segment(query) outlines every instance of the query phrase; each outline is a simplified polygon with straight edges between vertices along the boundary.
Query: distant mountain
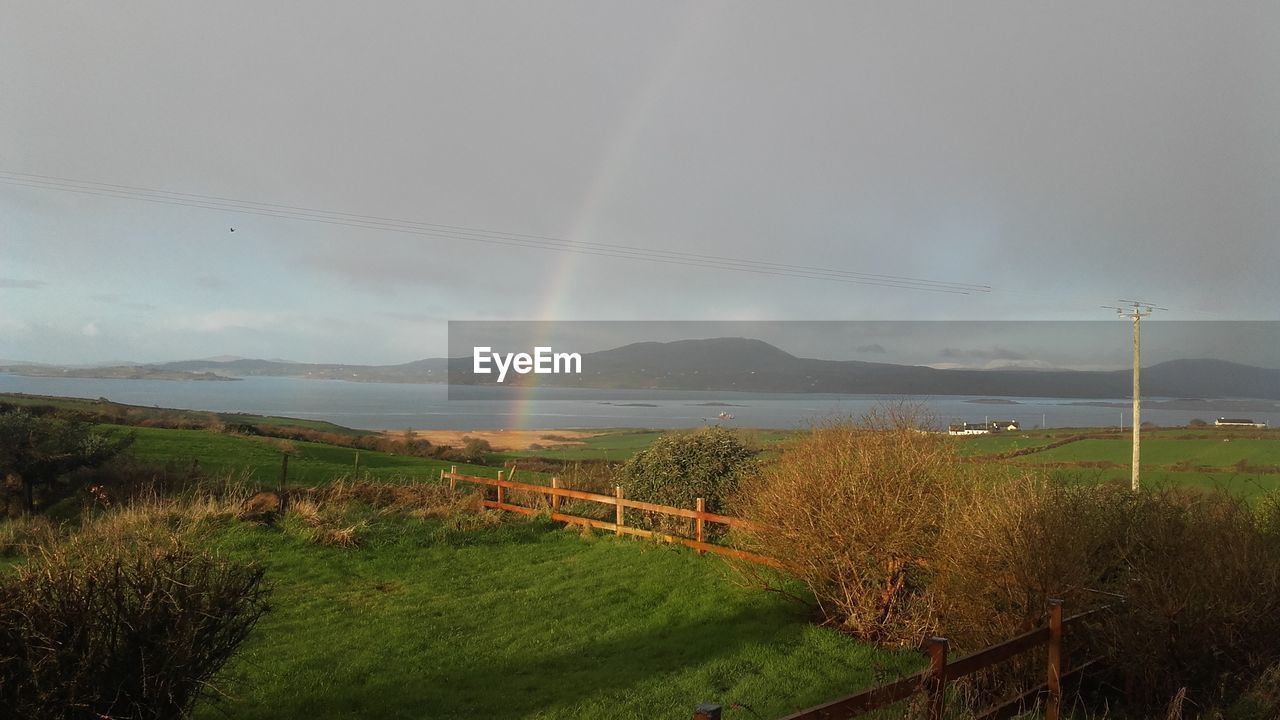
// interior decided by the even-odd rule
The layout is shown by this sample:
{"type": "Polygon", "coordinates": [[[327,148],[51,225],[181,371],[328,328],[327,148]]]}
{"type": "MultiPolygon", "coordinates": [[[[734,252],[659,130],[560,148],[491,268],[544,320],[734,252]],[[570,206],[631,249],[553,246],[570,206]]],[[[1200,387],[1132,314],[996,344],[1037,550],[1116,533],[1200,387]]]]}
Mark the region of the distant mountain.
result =
{"type": "MultiPolygon", "coordinates": [[[[972,395],[990,397],[1126,398],[1131,392],[1131,371],[1090,371],[1019,369],[966,370],[855,361],[823,360],[797,357],[765,342],[746,338],[716,338],[667,342],[640,342],[604,351],[583,354],[583,375],[507,375],[505,386],[532,385],[613,389],[701,390],[788,393],[834,393],[908,395],[972,395]]],[[[97,368],[100,377],[167,377],[173,379],[201,379],[276,376],[363,382],[493,384],[497,375],[471,375],[471,357],[449,359],[434,358],[393,365],[323,364],[240,358],[194,360],[128,367],[97,368]]],[[[1170,361],[1143,368],[1143,395],[1179,398],[1241,398],[1280,399],[1280,371],[1217,360],[1196,359],[1170,361]]],[[[67,375],[68,369],[11,365],[0,368],[16,374],[67,375]]]]}
{"type": "Polygon", "coordinates": [[[445,359],[426,359],[395,365],[374,366],[368,365],[300,363],[280,360],[240,359],[229,360],[196,360],[165,363],[155,366],[167,370],[189,372],[200,372],[237,377],[272,376],[295,377],[311,379],[328,379],[364,382],[413,383],[436,382],[446,382],[447,364],[445,359]]]}
{"type": "MultiPolygon", "coordinates": [[[[570,387],[743,391],[755,392],[1004,396],[1086,398],[1121,398],[1131,394],[1131,372],[1009,369],[980,370],[946,369],[870,362],[821,360],[797,357],[763,341],[741,338],[719,338],[662,343],[646,342],[583,355],[583,376],[545,375],[508,376],[503,385],[542,385],[570,387]]],[[[1176,360],[1144,368],[1143,389],[1145,395],[1177,397],[1234,397],[1280,399],[1280,370],[1254,367],[1217,360],[1176,360]]],[[[495,376],[470,376],[470,357],[450,360],[454,373],[451,381],[458,384],[493,384],[495,376]]]]}

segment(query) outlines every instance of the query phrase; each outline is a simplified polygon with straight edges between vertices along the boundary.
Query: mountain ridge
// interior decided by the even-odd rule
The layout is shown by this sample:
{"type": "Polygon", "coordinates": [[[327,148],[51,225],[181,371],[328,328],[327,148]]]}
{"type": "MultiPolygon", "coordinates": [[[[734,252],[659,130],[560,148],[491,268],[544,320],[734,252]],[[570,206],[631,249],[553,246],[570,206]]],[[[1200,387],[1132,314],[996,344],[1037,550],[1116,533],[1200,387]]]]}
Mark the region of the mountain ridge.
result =
{"type": "MultiPolygon", "coordinates": [[[[1115,398],[1131,394],[1130,370],[1108,371],[1030,368],[962,369],[861,361],[802,358],[754,338],[708,338],[667,342],[637,342],[602,351],[583,353],[583,375],[508,375],[504,385],[566,387],[802,393],[961,395],[1006,397],[1115,398]]],[[[161,379],[209,379],[210,375],[230,378],[275,376],[367,382],[422,383],[451,381],[461,385],[490,385],[497,376],[473,376],[470,357],[429,358],[391,365],[366,365],[335,363],[303,363],[245,358],[191,360],[120,367],[97,368],[100,377],[147,377],[149,373],[161,379]]],[[[1143,367],[1143,391],[1149,396],[1280,399],[1280,370],[1215,359],[1176,359],[1143,367]]],[[[55,366],[7,365],[0,370],[21,374],[55,375],[55,366]]],[[[82,369],[62,376],[94,377],[82,369]]]]}

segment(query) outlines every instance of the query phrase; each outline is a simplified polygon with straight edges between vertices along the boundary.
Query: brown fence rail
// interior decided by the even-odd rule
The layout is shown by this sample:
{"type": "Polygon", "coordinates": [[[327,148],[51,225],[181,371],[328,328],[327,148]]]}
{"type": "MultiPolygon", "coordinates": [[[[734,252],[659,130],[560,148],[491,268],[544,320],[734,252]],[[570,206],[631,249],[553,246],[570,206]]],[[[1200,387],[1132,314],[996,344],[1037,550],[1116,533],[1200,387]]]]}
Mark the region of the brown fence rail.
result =
{"type": "Polygon", "coordinates": [[[705,499],[698,498],[694,509],[673,507],[626,498],[621,487],[616,487],[612,496],[559,487],[559,479],[553,478],[550,486],[515,481],[503,478],[503,472],[499,471],[497,479],[457,474],[455,465],[448,472],[442,470],[440,479],[449,481],[451,489],[455,489],[458,481],[496,488],[496,501],[485,495],[482,502],[485,507],[529,515],[538,515],[546,511],[511,503],[506,495],[506,490],[517,490],[540,494],[547,498],[550,509],[549,517],[556,521],[587,526],[613,532],[618,535],[638,536],[686,546],[702,552],[709,552],[773,567],[782,567],[779,562],[771,558],[708,542],[706,538],[706,522],[746,529],[755,528],[759,525],[746,520],[705,511],[705,499]],[[625,521],[625,512],[627,508],[695,520],[695,538],[689,538],[628,526],[625,521]],[[594,502],[616,508],[614,523],[560,512],[562,498],[594,502]]]}
{"type": "MultiPolygon", "coordinates": [[[[788,715],[781,720],[836,720],[856,717],[868,712],[884,708],[918,693],[927,695],[928,717],[932,720],[942,720],[945,714],[946,691],[949,683],[1041,646],[1047,647],[1046,682],[1024,693],[981,711],[976,716],[977,720],[1003,720],[1014,716],[1043,701],[1045,720],[1060,720],[1064,685],[1079,679],[1085,670],[1096,665],[1099,659],[1095,657],[1064,672],[1063,640],[1065,629],[1107,608],[1101,608],[1064,618],[1062,600],[1049,600],[1049,624],[952,661],[948,659],[948,640],[939,637],[929,638],[924,648],[929,658],[929,666],[920,672],[788,715]]],[[[719,718],[719,705],[699,705],[694,718],[719,718]]]]}

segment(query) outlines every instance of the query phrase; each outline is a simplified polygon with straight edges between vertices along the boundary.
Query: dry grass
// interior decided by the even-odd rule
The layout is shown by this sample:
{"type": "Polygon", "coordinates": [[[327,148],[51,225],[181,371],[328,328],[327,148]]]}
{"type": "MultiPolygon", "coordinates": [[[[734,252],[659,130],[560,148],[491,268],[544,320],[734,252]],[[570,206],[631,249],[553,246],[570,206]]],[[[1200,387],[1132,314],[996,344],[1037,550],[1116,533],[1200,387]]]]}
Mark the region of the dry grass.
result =
{"type": "Polygon", "coordinates": [[[0,557],[19,556],[29,555],[65,536],[64,528],[42,516],[23,516],[5,521],[0,519],[0,557]]]}
{"type": "Polygon", "coordinates": [[[329,546],[353,548],[361,546],[372,523],[368,511],[372,510],[375,518],[382,515],[402,515],[418,519],[476,517],[484,514],[479,493],[454,491],[440,483],[411,483],[397,484],[341,479],[328,485],[288,491],[287,509],[282,522],[284,529],[310,542],[329,546]]]}
{"type": "Polygon", "coordinates": [[[266,608],[262,568],[219,558],[202,549],[198,536],[191,531],[199,521],[174,515],[175,504],[150,503],[110,512],[64,538],[43,542],[14,572],[0,576],[0,717],[31,718],[185,718],[198,698],[210,688],[209,681],[242,642],[266,608]]]}

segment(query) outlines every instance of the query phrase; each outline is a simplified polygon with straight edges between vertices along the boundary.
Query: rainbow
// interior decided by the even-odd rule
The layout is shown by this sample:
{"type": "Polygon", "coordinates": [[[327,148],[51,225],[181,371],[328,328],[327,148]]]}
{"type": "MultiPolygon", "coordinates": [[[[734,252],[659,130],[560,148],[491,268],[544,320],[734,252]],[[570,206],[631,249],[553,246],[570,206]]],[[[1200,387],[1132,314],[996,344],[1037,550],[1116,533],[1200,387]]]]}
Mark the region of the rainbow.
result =
{"type": "MultiPolygon", "coordinates": [[[[588,185],[566,238],[572,243],[597,235],[600,209],[612,191],[634,152],[641,132],[664,96],[696,41],[708,27],[720,8],[718,2],[691,7],[666,58],[656,69],[634,99],[597,166],[593,181],[588,185]]],[[[547,284],[543,300],[535,314],[535,319],[546,323],[566,319],[564,314],[572,314],[572,309],[564,306],[572,284],[580,254],[563,253],[547,284]]],[[[509,405],[508,416],[513,419],[512,429],[521,430],[530,429],[532,422],[534,384],[519,387],[509,405]]],[[[543,335],[536,344],[549,344],[550,338],[543,335]]]]}

